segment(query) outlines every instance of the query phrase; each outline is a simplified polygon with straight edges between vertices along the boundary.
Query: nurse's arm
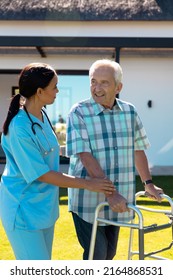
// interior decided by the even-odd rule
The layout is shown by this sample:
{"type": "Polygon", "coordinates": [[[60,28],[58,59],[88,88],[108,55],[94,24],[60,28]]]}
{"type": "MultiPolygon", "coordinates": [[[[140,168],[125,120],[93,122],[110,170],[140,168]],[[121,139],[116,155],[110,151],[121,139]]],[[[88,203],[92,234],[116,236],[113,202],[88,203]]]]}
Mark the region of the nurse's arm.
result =
{"type": "Polygon", "coordinates": [[[103,179],[99,178],[85,179],[79,178],[63,173],[53,171],[49,171],[41,176],[36,180],[38,180],[45,183],[57,186],[64,188],[70,187],[71,188],[88,189],[86,190],[97,192],[101,192],[105,194],[105,195],[109,195],[113,193],[114,191],[114,186],[110,180],[106,178],[103,179]]]}

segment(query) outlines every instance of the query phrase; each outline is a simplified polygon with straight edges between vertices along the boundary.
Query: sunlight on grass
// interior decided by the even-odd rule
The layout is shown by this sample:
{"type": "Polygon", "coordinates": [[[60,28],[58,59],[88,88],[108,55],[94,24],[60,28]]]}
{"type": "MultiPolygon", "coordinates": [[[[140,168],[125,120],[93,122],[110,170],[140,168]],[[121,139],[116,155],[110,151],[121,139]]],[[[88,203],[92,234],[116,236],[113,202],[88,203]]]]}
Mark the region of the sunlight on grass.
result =
{"type": "MultiPolygon", "coordinates": [[[[55,235],[53,247],[53,253],[52,260],[82,260],[82,250],[77,239],[72,219],[71,214],[67,212],[67,205],[61,205],[60,210],[60,219],[57,221],[55,229],[55,235]]],[[[157,232],[151,233],[145,235],[145,252],[151,252],[151,251],[166,247],[170,244],[172,236],[171,235],[171,228],[163,230],[157,232]]],[[[129,228],[121,228],[120,235],[117,252],[115,259],[120,260],[127,260],[128,255],[128,251],[129,233],[130,232],[129,228]]],[[[0,234],[1,238],[0,243],[1,243],[0,252],[0,260],[13,260],[14,256],[8,241],[4,232],[2,226],[0,226],[0,234]]],[[[155,223],[159,224],[167,222],[168,219],[162,214],[158,214],[150,213],[146,215],[147,225],[155,223]],[[153,216],[158,215],[155,217],[153,216]]],[[[173,253],[172,249],[162,253],[160,255],[169,259],[173,259],[173,253]]],[[[134,251],[138,250],[138,238],[137,229],[134,232],[134,251]]],[[[138,259],[138,257],[134,255],[133,259],[138,259]]],[[[164,210],[165,209],[169,208],[164,206],[164,210]]]]}
{"type": "MultiPolygon", "coordinates": [[[[172,229],[170,226],[170,228],[162,230],[160,230],[156,232],[148,233],[144,235],[144,252],[147,253],[162,249],[169,246],[171,244],[172,240],[172,229]]],[[[119,240],[117,256],[114,258],[119,260],[126,259],[127,259],[128,254],[129,236],[130,229],[124,228],[122,226],[121,230],[121,234],[119,240]],[[126,248],[126,252],[124,248],[124,246],[126,248]]],[[[150,226],[154,224],[160,225],[169,223],[169,218],[164,214],[142,211],[143,216],[144,220],[144,226],[150,226]]],[[[169,250],[165,251],[155,255],[157,256],[161,256],[165,258],[172,259],[173,259],[173,252],[172,248],[169,250]]],[[[133,245],[132,250],[134,251],[138,251],[138,230],[134,230],[133,245]]],[[[164,208],[159,205],[153,207],[156,209],[159,209],[170,210],[170,207],[166,206],[164,206],[164,208]]],[[[138,255],[134,255],[133,260],[138,259],[138,255]]],[[[135,222],[138,222],[138,218],[135,218],[135,222]]],[[[144,199],[148,202],[149,202],[149,199],[144,199]]],[[[150,258],[145,258],[148,259],[152,259],[150,258]]]]}
{"type": "Polygon", "coordinates": [[[60,208],[60,219],[57,221],[55,229],[55,235],[53,247],[53,254],[52,259],[59,260],[80,260],[82,255],[82,248],[81,248],[76,236],[75,228],[74,228],[72,219],[71,214],[67,212],[67,206],[62,205],[60,208]]]}
{"type": "MultiPolygon", "coordinates": [[[[67,202],[67,195],[66,190],[62,190],[60,198],[60,217],[56,224],[55,229],[55,236],[54,240],[53,249],[52,260],[82,260],[82,250],[77,239],[76,234],[71,215],[68,211],[67,202]]],[[[145,234],[145,252],[149,252],[167,247],[171,243],[172,239],[172,235],[171,228],[170,228],[156,232],[145,234]]],[[[120,231],[119,244],[118,242],[117,254],[114,260],[127,260],[128,256],[128,249],[129,237],[130,229],[122,227],[120,231]]],[[[0,222],[0,260],[13,260],[15,259],[11,248],[4,231],[0,222]]],[[[144,217],[145,225],[149,225],[157,223],[158,225],[160,224],[167,223],[169,219],[163,214],[156,214],[149,212],[144,211],[144,217]]],[[[165,209],[170,209],[169,204],[164,202],[159,205],[159,204],[148,199],[149,198],[139,197],[138,200],[140,204],[144,204],[148,207],[152,207],[157,208],[161,207],[165,209]]],[[[168,250],[159,254],[163,257],[173,260],[173,249],[168,250]]],[[[138,250],[138,232],[136,229],[134,232],[134,251],[138,250]]],[[[165,192],[172,197],[172,187],[170,183],[173,181],[172,178],[167,178],[171,181],[168,182],[169,188],[165,192]]],[[[133,259],[138,259],[138,256],[134,256],[133,259]]],[[[163,178],[164,183],[165,182],[165,178],[163,178]]]]}

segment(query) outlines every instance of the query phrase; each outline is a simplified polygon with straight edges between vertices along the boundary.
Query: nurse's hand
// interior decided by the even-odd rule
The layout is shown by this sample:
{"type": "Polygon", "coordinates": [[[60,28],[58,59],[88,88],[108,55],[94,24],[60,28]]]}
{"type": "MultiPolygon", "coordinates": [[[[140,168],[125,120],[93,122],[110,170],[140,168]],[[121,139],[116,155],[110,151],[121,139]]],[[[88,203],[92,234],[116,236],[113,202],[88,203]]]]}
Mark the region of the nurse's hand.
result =
{"type": "Polygon", "coordinates": [[[89,180],[86,180],[86,189],[90,190],[88,191],[100,192],[106,194],[104,195],[109,195],[114,193],[115,192],[115,188],[113,184],[109,179],[105,178],[101,179],[97,178],[93,178],[89,180]]]}

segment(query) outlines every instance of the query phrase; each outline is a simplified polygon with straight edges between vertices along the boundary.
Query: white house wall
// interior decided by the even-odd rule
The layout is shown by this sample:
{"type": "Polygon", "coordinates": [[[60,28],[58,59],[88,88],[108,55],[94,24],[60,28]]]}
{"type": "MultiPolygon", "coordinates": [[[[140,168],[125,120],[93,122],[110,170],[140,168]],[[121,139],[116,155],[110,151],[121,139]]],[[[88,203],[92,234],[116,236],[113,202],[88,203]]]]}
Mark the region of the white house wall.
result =
{"type": "Polygon", "coordinates": [[[169,21],[164,22],[162,21],[111,21],[109,22],[105,21],[101,22],[83,21],[74,22],[56,21],[0,21],[0,36],[63,36],[71,36],[75,37],[79,36],[93,36],[97,37],[102,36],[107,37],[111,36],[124,37],[172,37],[173,33],[173,22],[169,21]]]}
{"type": "MultiPolygon", "coordinates": [[[[84,56],[80,55],[79,56],[69,55],[64,55],[66,56],[60,55],[52,55],[46,58],[42,58],[38,53],[38,55],[22,56],[17,56],[11,55],[1,56],[0,54],[0,69],[21,69],[27,64],[31,62],[36,62],[36,61],[49,63],[50,64],[56,69],[67,70],[88,70],[90,66],[93,61],[99,58],[99,55],[88,55],[84,56]]],[[[108,57],[111,58],[111,56],[108,57]]]]}
{"type": "Polygon", "coordinates": [[[2,131],[2,127],[4,119],[7,113],[7,109],[9,105],[10,100],[12,92],[12,86],[17,86],[17,75],[11,75],[1,74],[0,77],[0,131],[2,131]]]}
{"type": "MultiPolygon", "coordinates": [[[[26,65],[32,62],[44,62],[49,64],[53,67],[58,71],[58,69],[65,70],[88,70],[91,64],[96,60],[100,58],[99,56],[82,56],[64,55],[66,56],[60,55],[53,56],[46,58],[42,58],[38,55],[39,56],[17,56],[10,55],[6,56],[0,56],[0,65],[2,69],[21,69],[26,65]]],[[[0,131],[2,131],[3,120],[4,120],[6,113],[7,108],[9,104],[11,95],[11,87],[13,86],[17,86],[18,84],[18,75],[10,75],[0,74],[0,131]]],[[[108,57],[106,58],[110,58],[112,57],[108,57]]]]}
{"type": "MultiPolygon", "coordinates": [[[[172,79],[173,67],[173,59],[167,58],[154,58],[150,57],[144,58],[136,57],[122,57],[120,62],[123,68],[124,76],[124,84],[123,89],[120,95],[121,99],[129,101],[135,105],[140,115],[145,127],[152,146],[147,152],[150,165],[153,169],[159,167],[167,168],[173,166],[173,137],[172,130],[173,116],[172,109],[173,97],[172,93],[173,83],[172,79]],[[152,102],[152,107],[148,108],[147,104],[150,99],[152,102]]],[[[62,69],[88,69],[92,62],[99,58],[98,56],[88,57],[90,56],[75,58],[72,56],[61,56],[49,59],[45,59],[47,63],[52,63],[54,67],[62,69]]],[[[11,86],[17,86],[17,75],[0,75],[0,125],[2,130],[3,119],[4,120],[11,95],[11,86]]],[[[21,59],[20,63],[24,65],[34,60],[30,56],[30,59],[21,59]]],[[[12,63],[8,65],[14,65],[12,63]]],[[[79,101],[81,98],[79,95],[79,101]]]]}
{"type": "MultiPolygon", "coordinates": [[[[124,73],[124,86],[120,97],[125,100],[132,102],[136,106],[144,124],[151,143],[151,147],[147,152],[149,160],[150,166],[154,168],[161,167],[166,168],[171,167],[170,175],[173,170],[173,135],[172,131],[173,117],[172,109],[173,99],[172,88],[173,90],[173,81],[172,77],[173,69],[173,58],[159,57],[125,57],[121,56],[120,60],[124,73]],[[151,109],[147,107],[147,103],[150,99],[153,105],[151,109]]],[[[161,21],[147,22],[126,21],[122,22],[118,21],[114,22],[64,22],[38,21],[34,22],[20,21],[0,21],[0,36],[78,36],[131,37],[173,37],[173,22],[169,21],[165,22],[161,21]]],[[[9,55],[7,56],[0,56],[0,69],[21,69],[27,64],[34,61],[41,61],[51,64],[55,69],[78,70],[88,70],[92,62],[103,57],[95,56],[80,56],[65,55],[51,56],[47,58],[42,58],[39,56],[17,56],[9,55]]],[[[4,120],[11,95],[11,87],[17,85],[17,75],[3,75],[0,75],[0,130],[2,130],[3,119],[4,120]]]]}
{"type": "Polygon", "coordinates": [[[150,164],[151,167],[162,166],[173,166],[173,134],[172,130],[173,118],[173,81],[172,77],[173,69],[173,59],[167,58],[136,58],[129,58],[121,59],[121,64],[124,70],[124,86],[121,94],[121,98],[134,104],[139,112],[147,132],[147,134],[151,143],[151,147],[147,152],[150,164]],[[150,109],[147,104],[150,99],[152,102],[152,106],[150,109]]]}

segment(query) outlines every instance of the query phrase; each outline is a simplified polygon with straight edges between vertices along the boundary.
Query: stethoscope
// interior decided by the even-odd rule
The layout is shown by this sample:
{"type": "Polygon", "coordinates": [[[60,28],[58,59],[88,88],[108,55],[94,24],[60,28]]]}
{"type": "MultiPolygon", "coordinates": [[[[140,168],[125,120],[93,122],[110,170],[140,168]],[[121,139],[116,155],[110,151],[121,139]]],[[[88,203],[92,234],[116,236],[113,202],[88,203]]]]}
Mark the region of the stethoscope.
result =
{"type": "MultiPolygon", "coordinates": [[[[35,136],[37,140],[37,142],[40,148],[44,154],[44,155],[48,155],[47,154],[54,151],[54,148],[52,148],[46,135],[42,127],[39,123],[35,122],[34,123],[28,112],[25,106],[23,106],[24,109],[28,117],[31,122],[32,125],[31,126],[32,131],[35,136]],[[49,149],[50,150],[46,150],[42,144],[41,144],[39,139],[36,133],[35,127],[37,126],[40,129],[48,145],[49,149]]],[[[48,116],[44,110],[42,108],[41,112],[43,112],[47,119],[54,133],[54,131],[53,127],[50,121],[48,116]]]]}

